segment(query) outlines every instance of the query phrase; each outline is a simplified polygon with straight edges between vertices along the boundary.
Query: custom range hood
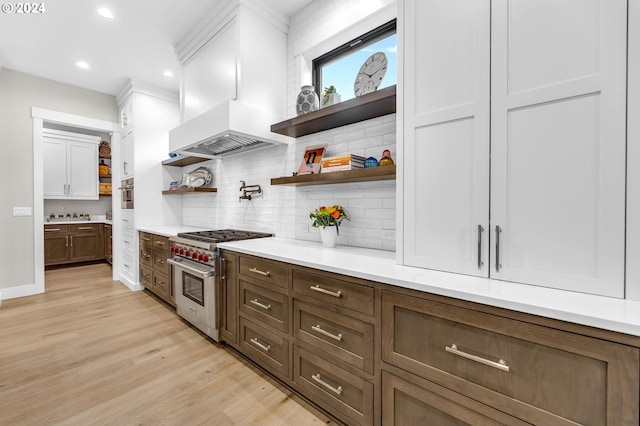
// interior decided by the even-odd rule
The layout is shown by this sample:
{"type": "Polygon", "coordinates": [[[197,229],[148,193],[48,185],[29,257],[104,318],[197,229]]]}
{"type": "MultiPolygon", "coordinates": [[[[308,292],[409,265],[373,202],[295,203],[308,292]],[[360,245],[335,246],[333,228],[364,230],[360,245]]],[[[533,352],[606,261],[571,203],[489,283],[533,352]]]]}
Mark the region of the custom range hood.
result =
{"type": "Polygon", "coordinates": [[[282,119],[278,115],[232,100],[228,100],[193,118],[169,132],[169,142],[171,150],[180,154],[208,158],[222,158],[277,144],[288,144],[291,138],[270,132],[270,125],[282,119]]]}
{"type": "Polygon", "coordinates": [[[222,0],[216,3],[210,13],[176,48],[181,65],[181,113],[184,123],[169,132],[169,148],[171,152],[207,158],[221,158],[278,144],[289,144],[293,138],[271,132],[271,125],[283,120],[286,112],[287,62],[287,26],[284,19],[274,19],[258,2],[245,0],[222,0]]]}

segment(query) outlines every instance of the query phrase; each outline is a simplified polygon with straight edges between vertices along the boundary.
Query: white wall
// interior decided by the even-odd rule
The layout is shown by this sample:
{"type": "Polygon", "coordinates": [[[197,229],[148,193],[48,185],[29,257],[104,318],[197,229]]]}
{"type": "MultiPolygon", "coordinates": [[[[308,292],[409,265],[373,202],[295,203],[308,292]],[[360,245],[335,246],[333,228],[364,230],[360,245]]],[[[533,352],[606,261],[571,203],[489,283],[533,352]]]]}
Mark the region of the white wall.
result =
{"type": "MultiPolygon", "coordinates": [[[[395,238],[383,239],[383,230],[396,232],[395,181],[387,181],[300,187],[270,186],[270,178],[288,176],[298,168],[306,147],[319,144],[327,144],[327,156],[350,153],[380,159],[383,149],[389,149],[395,160],[396,133],[395,114],[393,114],[299,138],[289,147],[274,147],[226,159],[197,164],[209,167],[214,173],[214,181],[218,194],[198,194],[183,196],[183,224],[211,228],[233,227],[271,232],[280,237],[320,241],[319,230],[310,227],[309,213],[321,205],[339,204],[344,206],[351,220],[341,226],[338,244],[389,250],[395,250],[395,238]],[[249,200],[238,201],[240,180],[244,180],[247,185],[261,185],[264,193],[249,200]]],[[[331,39],[340,44],[339,33],[355,26],[360,34],[375,27],[363,29],[362,17],[355,13],[353,20],[339,19],[340,26],[318,28],[316,24],[320,17],[334,14],[337,9],[367,10],[374,14],[386,6],[388,15],[391,3],[391,14],[395,12],[393,1],[375,1],[355,0],[344,2],[316,0],[291,18],[288,42],[288,78],[287,109],[290,117],[295,115],[295,100],[301,84],[309,84],[300,65],[300,46],[324,53],[318,46],[331,39]]]]}
{"type": "Polygon", "coordinates": [[[0,69],[0,145],[2,149],[2,167],[0,167],[0,181],[2,185],[0,192],[0,234],[3,238],[3,244],[0,244],[0,289],[34,284],[34,252],[33,217],[13,217],[12,206],[33,207],[33,145],[31,107],[38,107],[108,121],[118,121],[118,112],[115,97],[108,95],[6,69],[0,69]]]}

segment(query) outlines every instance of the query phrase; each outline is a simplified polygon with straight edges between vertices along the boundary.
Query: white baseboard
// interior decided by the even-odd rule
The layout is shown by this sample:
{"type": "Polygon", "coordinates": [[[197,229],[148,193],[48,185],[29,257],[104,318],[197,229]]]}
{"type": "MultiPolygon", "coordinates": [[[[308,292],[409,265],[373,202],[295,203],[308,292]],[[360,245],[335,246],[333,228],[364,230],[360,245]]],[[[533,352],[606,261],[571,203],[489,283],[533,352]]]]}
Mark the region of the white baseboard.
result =
{"type": "Polygon", "coordinates": [[[0,301],[5,300],[35,295],[41,293],[36,290],[36,284],[29,284],[13,287],[4,288],[0,289],[0,301]]]}
{"type": "Polygon", "coordinates": [[[129,279],[122,275],[120,277],[120,282],[127,286],[130,290],[135,291],[140,291],[145,289],[145,287],[139,283],[135,283],[129,279]]]}

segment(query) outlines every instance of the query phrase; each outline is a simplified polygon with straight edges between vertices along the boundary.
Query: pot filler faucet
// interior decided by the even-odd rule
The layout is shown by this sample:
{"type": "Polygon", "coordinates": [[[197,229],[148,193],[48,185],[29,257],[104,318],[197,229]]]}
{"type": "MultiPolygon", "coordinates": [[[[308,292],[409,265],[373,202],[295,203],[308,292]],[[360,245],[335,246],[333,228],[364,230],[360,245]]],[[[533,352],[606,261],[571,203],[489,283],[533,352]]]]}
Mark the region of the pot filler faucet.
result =
{"type": "Polygon", "coordinates": [[[246,185],[245,181],[239,181],[241,182],[241,186],[239,190],[244,194],[240,196],[239,197],[239,202],[244,199],[248,200],[252,200],[251,194],[256,194],[256,193],[260,194],[262,191],[260,185],[246,185]]]}

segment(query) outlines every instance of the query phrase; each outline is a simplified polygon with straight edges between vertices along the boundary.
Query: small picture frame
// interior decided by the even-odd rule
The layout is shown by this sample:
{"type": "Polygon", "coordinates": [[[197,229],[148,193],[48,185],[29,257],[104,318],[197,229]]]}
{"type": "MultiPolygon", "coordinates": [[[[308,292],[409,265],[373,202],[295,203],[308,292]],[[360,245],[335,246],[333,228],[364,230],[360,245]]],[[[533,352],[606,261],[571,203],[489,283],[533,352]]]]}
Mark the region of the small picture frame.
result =
{"type": "Polygon", "coordinates": [[[310,146],[306,148],[304,155],[297,173],[298,175],[309,174],[316,174],[320,173],[321,161],[327,145],[323,143],[323,145],[310,146]]]}

